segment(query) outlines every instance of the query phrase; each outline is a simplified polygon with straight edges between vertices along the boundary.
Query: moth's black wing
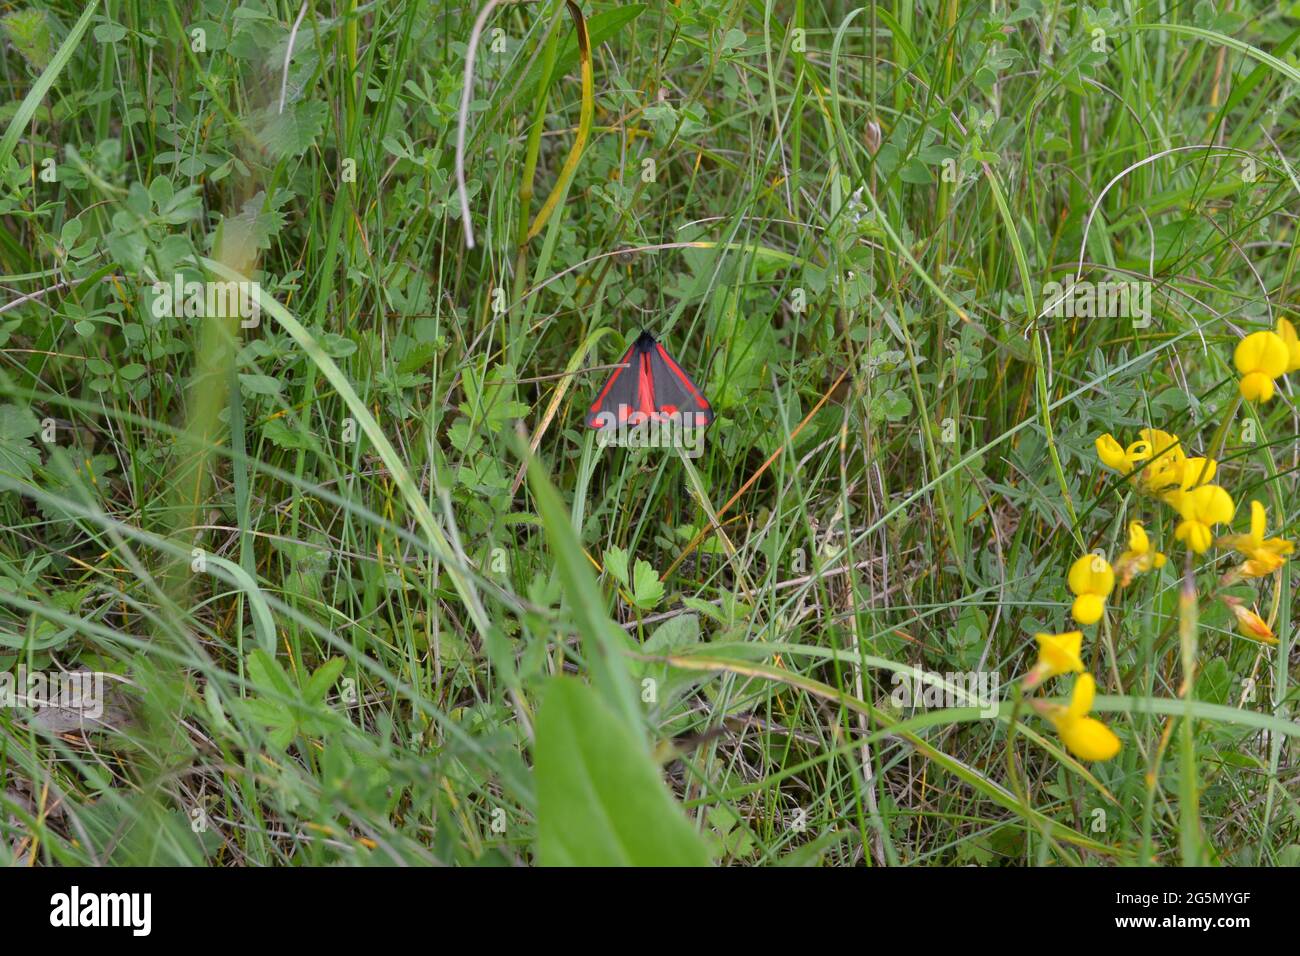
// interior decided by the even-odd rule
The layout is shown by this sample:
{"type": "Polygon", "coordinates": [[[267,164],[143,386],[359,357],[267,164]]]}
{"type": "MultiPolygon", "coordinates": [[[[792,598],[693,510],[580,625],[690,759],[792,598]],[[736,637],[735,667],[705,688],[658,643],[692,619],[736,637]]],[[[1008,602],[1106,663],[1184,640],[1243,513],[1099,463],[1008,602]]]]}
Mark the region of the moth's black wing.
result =
{"type": "Polygon", "coordinates": [[[660,343],[656,343],[649,354],[651,367],[656,412],[668,414],[694,415],[694,418],[685,418],[686,423],[701,426],[709,424],[712,420],[711,407],[698,388],[672,358],[660,343]]]}
{"type": "Polygon", "coordinates": [[[614,370],[588,412],[586,420],[587,426],[593,428],[609,427],[626,419],[628,414],[639,406],[638,386],[641,358],[635,343],[620,360],[621,367],[614,370]],[[620,415],[620,406],[626,408],[620,415]]]}

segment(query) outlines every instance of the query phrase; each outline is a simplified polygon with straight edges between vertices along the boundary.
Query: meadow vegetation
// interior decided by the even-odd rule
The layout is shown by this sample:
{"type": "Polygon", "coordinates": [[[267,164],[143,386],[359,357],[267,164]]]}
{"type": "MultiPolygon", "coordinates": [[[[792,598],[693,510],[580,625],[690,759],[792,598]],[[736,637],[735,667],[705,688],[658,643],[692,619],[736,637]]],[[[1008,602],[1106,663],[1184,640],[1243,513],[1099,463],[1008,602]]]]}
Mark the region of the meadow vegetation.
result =
{"type": "Polygon", "coordinates": [[[0,19],[0,673],[104,675],[97,711],[0,705],[0,861],[15,865],[126,864],[1294,865],[1300,862],[1299,691],[1291,545],[1297,522],[1297,258],[1300,8],[1288,3],[852,3],[758,0],[462,4],[344,0],[53,0],[6,4],[0,19]],[[583,418],[614,363],[646,328],[706,393],[715,415],[698,458],[675,449],[603,447],[583,418]]]}

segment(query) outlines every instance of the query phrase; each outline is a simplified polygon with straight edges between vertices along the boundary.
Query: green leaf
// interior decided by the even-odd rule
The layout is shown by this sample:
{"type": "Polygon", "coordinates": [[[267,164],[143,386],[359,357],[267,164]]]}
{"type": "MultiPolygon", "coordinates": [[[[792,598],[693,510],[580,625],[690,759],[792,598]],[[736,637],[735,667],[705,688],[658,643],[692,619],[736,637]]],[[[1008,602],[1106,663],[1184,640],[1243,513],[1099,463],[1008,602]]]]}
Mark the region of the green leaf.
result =
{"type": "Polygon", "coordinates": [[[44,69],[49,62],[52,39],[49,19],[46,13],[40,10],[24,10],[6,15],[0,20],[6,39],[37,69],[44,69]]]}
{"type": "Polygon", "coordinates": [[[282,417],[268,421],[262,428],[262,433],[265,438],[281,448],[288,450],[312,450],[313,445],[306,436],[289,428],[282,417]]]}
{"type": "Polygon", "coordinates": [[[112,22],[104,22],[95,28],[93,35],[97,42],[102,43],[114,43],[121,40],[126,36],[127,32],[126,28],[119,24],[112,22]]]}
{"type": "Polygon", "coordinates": [[[158,176],[151,181],[148,188],[151,200],[158,209],[165,209],[175,196],[174,186],[166,176],[158,176]]]}
{"type": "Polygon", "coordinates": [[[25,409],[15,404],[0,406],[0,474],[30,481],[32,477],[32,466],[40,464],[40,455],[29,439],[38,429],[34,417],[25,409]]]}
{"type": "Polygon", "coordinates": [[[1295,82],[1300,83],[1300,69],[1271,55],[1257,47],[1236,38],[1185,24],[1155,23],[1128,24],[1125,29],[1134,30],[1160,30],[1198,38],[1210,43],[1229,47],[1255,59],[1295,82]]]}
{"type": "Polygon", "coordinates": [[[322,664],[311,676],[304,687],[302,696],[307,703],[318,704],[324,701],[328,692],[336,682],[347,664],[346,658],[334,657],[322,664]]]}
{"type": "Polygon", "coordinates": [[[919,161],[914,159],[908,161],[900,172],[900,179],[908,183],[924,185],[932,182],[931,175],[925,166],[919,161]]]}
{"type": "MultiPolygon", "coordinates": [[[[572,519],[538,457],[528,458],[528,478],[539,515],[542,519],[564,595],[582,639],[583,657],[605,701],[621,719],[631,740],[638,740],[644,720],[639,699],[633,687],[625,654],[633,648],[630,637],[609,618],[602,595],[572,524],[572,519]]],[[[636,749],[648,754],[649,749],[643,740],[639,740],[636,749]]]]}
{"type": "Polygon", "coordinates": [[[698,614],[680,614],[667,620],[655,630],[642,646],[643,653],[647,655],[656,655],[674,652],[699,643],[701,634],[698,614]]]}
{"type": "Polygon", "coordinates": [[[625,587],[629,585],[628,564],[629,557],[626,550],[616,547],[611,547],[604,553],[604,567],[617,581],[625,587]]]}
{"type": "Polygon", "coordinates": [[[258,374],[239,374],[240,386],[247,392],[259,395],[278,395],[282,386],[278,380],[269,376],[258,374]]]}
{"type": "Polygon", "coordinates": [[[326,105],[320,101],[308,100],[289,105],[281,113],[274,106],[264,111],[258,133],[258,141],[278,160],[299,156],[309,148],[323,129],[328,112],[326,105]]]}
{"type": "Polygon", "coordinates": [[[664,587],[653,567],[646,561],[639,559],[635,562],[633,586],[633,598],[638,607],[644,610],[652,609],[662,598],[664,594],[664,587]]]}
{"type": "MultiPolygon", "coordinates": [[[[642,654],[650,657],[688,653],[698,648],[701,638],[700,618],[696,613],[684,613],[671,618],[659,625],[642,645],[642,654]]],[[[705,675],[658,662],[633,659],[632,666],[634,677],[639,680],[650,678],[656,681],[658,704],[662,713],[666,713],[680,692],[696,683],[705,675]]],[[[710,606],[710,610],[717,614],[717,609],[710,606]]]]}
{"type": "Polygon", "coordinates": [[[263,698],[250,698],[240,704],[246,712],[255,720],[270,727],[285,726],[292,726],[293,720],[288,708],[283,704],[263,698]]]}
{"type": "Polygon", "coordinates": [[[247,666],[249,676],[255,686],[262,690],[271,692],[275,697],[292,700],[298,696],[288,675],[277,661],[259,647],[250,653],[247,666]]]}
{"type": "Polygon", "coordinates": [[[265,191],[260,191],[243,203],[238,213],[223,219],[220,232],[222,245],[237,250],[253,249],[266,250],[287,222],[286,214],[281,209],[292,197],[292,193],[285,189],[276,189],[269,200],[265,191]]]}
{"type": "Polygon", "coordinates": [[[543,866],[708,866],[708,850],[670,793],[651,757],[614,713],[607,708],[593,688],[574,679],[561,677],[551,681],[537,716],[535,758],[537,797],[537,861],[543,866]]]}

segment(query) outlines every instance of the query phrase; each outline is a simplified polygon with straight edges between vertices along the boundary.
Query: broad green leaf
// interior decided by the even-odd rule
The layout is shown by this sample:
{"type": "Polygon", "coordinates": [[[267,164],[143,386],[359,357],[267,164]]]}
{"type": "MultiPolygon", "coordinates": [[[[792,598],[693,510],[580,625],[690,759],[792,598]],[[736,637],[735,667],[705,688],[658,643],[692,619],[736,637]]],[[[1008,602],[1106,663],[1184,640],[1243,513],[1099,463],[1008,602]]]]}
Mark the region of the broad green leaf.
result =
{"type": "Polygon", "coordinates": [[[328,692],[333,686],[346,666],[348,659],[341,657],[335,657],[325,662],[311,675],[303,689],[303,699],[312,704],[318,704],[324,701],[328,692]]]}
{"type": "Polygon", "coordinates": [[[40,463],[40,454],[28,438],[37,432],[36,422],[31,414],[19,406],[13,404],[0,406],[0,473],[24,480],[32,480],[32,466],[40,463]]]}
{"type": "Polygon", "coordinates": [[[628,554],[626,550],[616,547],[611,547],[604,553],[604,568],[621,584],[627,587],[630,583],[628,571],[628,554]]]}
{"type": "Polygon", "coordinates": [[[49,63],[52,39],[48,14],[41,10],[24,10],[8,14],[0,20],[6,39],[37,69],[44,69],[49,63]]]}
{"type": "Polygon", "coordinates": [[[289,428],[282,417],[268,421],[263,427],[262,432],[264,437],[279,447],[290,450],[312,450],[313,444],[307,436],[289,428]]]}
{"type": "Polygon", "coordinates": [[[260,374],[239,374],[240,386],[249,393],[260,395],[274,395],[279,394],[281,387],[281,382],[274,378],[260,374]]]}
{"type": "Polygon", "coordinates": [[[672,651],[698,644],[701,639],[699,615],[682,613],[670,618],[658,626],[642,646],[642,654],[658,654],[672,651]]]}
{"type": "Polygon", "coordinates": [[[126,36],[127,32],[125,27],[113,22],[105,22],[96,27],[93,34],[97,42],[104,44],[109,44],[118,42],[126,36]]]}
{"type": "MultiPolygon", "coordinates": [[[[642,645],[641,654],[648,657],[654,657],[689,652],[700,644],[701,632],[699,615],[692,613],[684,613],[668,619],[658,626],[642,645]]],[[[673,668],[669,665],[651,660],[633,658],[630,669],[639,681],[649,677],[655,681],[657,703],[662,712],[674,699],[681,690],[700,681],[700,674],[673,668]]]]}
{"type": "Polygon", "coordinates": [[[654,568],[646,561],[639,559],[635,562],[633,582],[633,598],[638,607],[647,611],[657,605],[664,595],[664,586],[654,568]]]}
{"type": "Polygon", "coordinates": [[[706,847],[671,794],[648,752],[589,685],[562,676],[551,681],[537,716],[535,758],[537,797],[537,861],[545,866],[704,866],[710,864],[706,847]]]}
{"type": "Polygon", "coordinates": [[[611,709],[623,722],[636,749],[648,754],[649,750],[644,740],[637,739],[644,720],[632,683],[625,655],[633,646],[627,634],[610,619],[605,609],[605,601],[573,527],[571,518],[537,456],[528,460],[529,485],[544,525],[566,601],[574,616],[582,641],[583,656],[596,686],[611,709]]]}
{"type": "Polygon", "coordinates": [[[241,706],[250,717],[268,727],[286,729],[289,733],[289,737],[280,746],[287,744],[292,738],[293,729],[295,725],[292,715],[287,706],[275,701],[262,698],[252,698],[241,702],[241,706]]]}
{"type": "Polygon", "coordinates": [[[288,675],[277,661],[262,649],[258,648],[251,652],[248,658],[248,673],[254,684],[261,689],[288,700],[295,699],[297,694],[288,675]]]}
{"type": "Polygon", "coordinates": [[[302,154],[312,145],[323,129],[328,110],[324,103],[312,99],[288,105],[282,113],[274,107],[268,108],[264,113],[258,132],[259,142],[277,159],[293,158],[302,154]]]}

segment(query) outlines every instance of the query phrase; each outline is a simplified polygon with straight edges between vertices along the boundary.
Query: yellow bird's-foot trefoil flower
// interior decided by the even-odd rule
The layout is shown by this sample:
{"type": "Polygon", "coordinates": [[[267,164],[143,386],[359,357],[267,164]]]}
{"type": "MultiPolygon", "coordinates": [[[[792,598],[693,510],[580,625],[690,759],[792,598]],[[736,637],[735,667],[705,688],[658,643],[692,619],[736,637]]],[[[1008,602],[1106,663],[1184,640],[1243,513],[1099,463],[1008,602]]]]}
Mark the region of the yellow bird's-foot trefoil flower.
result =
{"type": "Polygon", "coordinates": [[[1100,436],[1094,441],[1098,457],[1102,464],[1126,477],[1131,476],[1138,464],[1150,457],[1149,446],[1146,442],[1136,442],[1126,448],[1120,445],[1113,435],[1108,433],[1100,436]]]}
{"type": "Polygon", "coordinates": [[[1061,634],[1037,633],[1035,638],[1039,645],[1039,658],[1034,668],[1029,671],[1022,682],[1022,687],[1028,691],[1043,681],[1065,673],[1079,673],[1085,669],[1080,656],[1083,636],[1081,631],[1077,630],[1061,634]]]}
{"type": "Polygon", "coordinates": [[[1100,435],[1095,441],[1098,458],[1105,466],[1129,478],[1143,494],[1163,498],[1179,490],[1185,491],[1210,482],[1217,469],[1217,461],[1202,457],[1188,458],[1178,436],[1157,429],[1145,428],[1140,431],[1141,439],[1123,448],[1111,434],[1100,435]]]}
{"type": "Polygon", "coordinates": [[[1140,522],[1132,521],[1128,525],[1129,537],[1128,550],[1122,553],[1115,566],[1115,571],[1121,588],[1126,587],[1137,574],[1162,567],[1166,562],[1166,556],[1152,547],[1148,536],[1140,522]]]}
{"type": "Polygon", "coordinates": [[[1183,452],[1183,446],[1177,435],[1154,428],[1145,428],[1139,433],[1151,448],[1151,460],[1141,472],[1138,481],[1138,491],[1159,496],[1172,488],[1177,488],[1183,482],[1183,463],[1188,457],[1183,452]]]}
{"type": "Polygon", "coordinates": [[[1087,554],[1075,561],[1068,572],[1067,582],[1070,590],[1075,596],[1071,611],[1074,620],[1083,625],[1094,624],[1102,617],[1106,598],[1113,589],[1115,577],[1113,569],[1103,556],[1097,554],[1087,554]]]}
{"type": "Polygon", "coordinates": [[[1095,697],[1095,681],[1091,674],[1085,672],[1080,674],[1076,680],[1068,707],[1037,700],[1032,704],[1054,727],[1068,751],[1081,760],[1090,761],[1104,761],[1113,758],[1121,748],[1121,741],[1104,723],[1088,715],[1095,697]]]}
{"type": "Polygon", "coordinates": [[[1228,535],[1216,540],[1218,545],[1234,549],[1246,557],[1246,561],[1225,575],[1225,584],[1245,578],[1264,577],[1279,569],[1294,550],[1294,544],[1282,538],[1265,538],[1267,522],[1265,505],[1256,500],[1251,500],[1251,531],[1247,534],[1228,535]]]}
{"type": "Polygon", "coordinates": [[[1217,461],[1207,457],[1186,457],[1180,461],[1169,477],[1176,486],[1160,490],[1159,496],[1168,503],[1173,495],[1181,491],[1187,491],[1210,483],[1217,470],[1217,461]]]}
{"type": "Polygon", "coordinates": [[[1203,457],[1188,457],[1176,435],[1154,429],[1143,429],[1140,433],[1143,440],[1151,449],[1151,459],[1143,469],[1137,482],[1139,491],[1168,501],[1168,496],[1180,490],[1186,491],[1209,482],[1217,471],[1217,461],[1203,457]]]}
{"type": "Polygon", "coordinates": [[[1182,520],[1175,529],[1175,538],[1184,543],[1195,553],[1204,553],[1214,541],[1213,526],[1231,521],[1236,506],[1227,491],[1216,485],[1203,485],[1188,491],[1176,490],[1170,494],[1167,500],[1178,512],[1182,520]]]}
{"type": "Polygon", "coordinates": [[[1249,401],[1266,402],[1272,399],[1275,389],[1274,380],[1285,374],[1290,364],[1291,354],[1287,343],[1281,335],[1271,331],[1262,331],[1249,334],[1237,344],[1234,353],[1234,364],[1242,377],[1238,386],[1242,397],[1249,401]]]}
{"type": "Polygon", "coordinates": [[[1283,341],[1287,345],[1289,356],[1286,372],[1289,373],[1300,369],[1300,338],[1293,324],[1285,318],[1278,318],[1276,332],[1283,341]]]}
{"type": "Polygon", "coordinates": [[[1249,638],[1270,645],[1277,645],[1279,641],[1270,627],[1253,609],[1245,607],[1241,599],[1225,595],[1220,598],[1232,611],[1236,619],[1240,633],[1249,638]]]}
{"type": "Polygon", "coordinates": [[[1148,450],[1148,462],[1140,473],[1137,483],[1139,491],[1151,495],[1159,496],[1164,492],[1181,484],[1183,463],[1187,459],[1178,436],[1157,429],[1145,428],[1140,431],[1141,441],[1134,446],[1145,445],[1148,450]]]}

